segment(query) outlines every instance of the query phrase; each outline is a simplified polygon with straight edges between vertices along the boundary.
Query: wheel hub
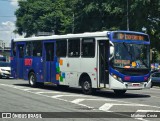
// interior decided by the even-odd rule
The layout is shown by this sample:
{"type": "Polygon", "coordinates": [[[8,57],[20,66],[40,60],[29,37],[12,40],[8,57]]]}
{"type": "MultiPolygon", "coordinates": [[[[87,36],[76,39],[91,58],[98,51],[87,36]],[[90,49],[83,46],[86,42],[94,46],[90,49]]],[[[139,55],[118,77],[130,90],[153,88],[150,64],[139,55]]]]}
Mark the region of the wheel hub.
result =
{"type": "Polygon", "coordinates": [[[87,81],[85,82],[84,83],[84,88],[85,90],[89,90],[90,89],[90,85],[87,81]]]}

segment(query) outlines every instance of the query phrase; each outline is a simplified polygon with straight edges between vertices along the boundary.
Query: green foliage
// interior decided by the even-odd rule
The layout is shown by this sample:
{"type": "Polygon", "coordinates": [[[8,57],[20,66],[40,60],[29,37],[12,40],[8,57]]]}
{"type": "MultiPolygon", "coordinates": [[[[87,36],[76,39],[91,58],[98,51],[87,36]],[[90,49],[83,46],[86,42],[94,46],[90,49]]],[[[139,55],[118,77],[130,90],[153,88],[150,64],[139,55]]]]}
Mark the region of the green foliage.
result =
{"type": "MultiPolygon", "coordinates": [[[[77,33],[89,31],[88,32],[96,31],[109,30],[127,30],[127,0],[19,0],[19,7],[15,13],[17,19],[16,24],[17,28],[16,30],[20,35],[25,34],[27,37],[37,33],[39,31],[51,32],[54,30],[56,34],[77,33]]],[[[158,49],[160,36],[160,0],[128,0],[128,8],[129,27],[131,31],[142,31],[142,27],[147,27],[147,32],[151,38],[151,46],[158,49]]]]}

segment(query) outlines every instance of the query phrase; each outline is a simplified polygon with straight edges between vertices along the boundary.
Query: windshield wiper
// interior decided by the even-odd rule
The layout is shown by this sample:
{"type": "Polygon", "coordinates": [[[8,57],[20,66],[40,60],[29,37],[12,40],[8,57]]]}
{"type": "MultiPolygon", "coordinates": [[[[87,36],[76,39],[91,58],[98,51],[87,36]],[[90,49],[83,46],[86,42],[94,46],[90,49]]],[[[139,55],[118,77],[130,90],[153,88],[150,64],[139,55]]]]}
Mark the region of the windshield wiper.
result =
{"type": "Polygon", "coordinates": [[[141,58],[140,61],[144,64],[147,69],[148,67],[148,66],[141,58]]]}

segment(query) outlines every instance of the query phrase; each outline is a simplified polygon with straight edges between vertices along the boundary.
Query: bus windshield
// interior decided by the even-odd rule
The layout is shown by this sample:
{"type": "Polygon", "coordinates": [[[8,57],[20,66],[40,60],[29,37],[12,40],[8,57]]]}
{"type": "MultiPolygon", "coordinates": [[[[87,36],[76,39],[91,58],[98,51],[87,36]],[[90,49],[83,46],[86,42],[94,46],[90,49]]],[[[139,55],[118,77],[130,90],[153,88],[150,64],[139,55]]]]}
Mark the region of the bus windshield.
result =
{"type": "Polygon", "coordinates": [[[113,64],[114,67],[123,68],[139,68],[144,69],[149,68],[149,45],[137,44],[131,44],[123,42],[124,43],[114,43],[115,50],[113,64]]]}

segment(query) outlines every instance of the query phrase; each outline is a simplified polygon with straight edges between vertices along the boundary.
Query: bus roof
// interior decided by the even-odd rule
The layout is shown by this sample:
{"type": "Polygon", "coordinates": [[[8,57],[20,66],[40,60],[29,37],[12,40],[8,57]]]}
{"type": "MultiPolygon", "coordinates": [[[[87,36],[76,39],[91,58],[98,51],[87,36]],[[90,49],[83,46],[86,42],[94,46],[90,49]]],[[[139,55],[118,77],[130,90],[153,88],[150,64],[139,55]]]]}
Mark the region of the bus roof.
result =
{"type": "Polygon", "coordinates": [[[53,39],[51,40],[56,39],[60,39],[73,38],[77,38],[92,37],[107,37],[107,33],[110,31],[103,31],[101,32],[88,32],[77,34],[73,34],[59,35],[45,36],[32,37],[24,38],[16,38],[14,39],[15,43],[17,41],[27,41],[42,40],[49,40],[53,39]]]}
{"type": "Polygon", "coordinates": [[[27,41],[42,40],[47,40],[60,39],[73,38],[77,38],[92,37],[107,37],[108,39],[107,33],[110,32],[117,32],[132,33],[139,34],[148,35],[146,34],[141,32],[129,31],[104,31],[100,32],[88,32],[76,34],[72,34],[60,35],[43,36],[32,37],[24,38],[15,38],[14,40],[15,42],[22,41],[27,41]]]}

